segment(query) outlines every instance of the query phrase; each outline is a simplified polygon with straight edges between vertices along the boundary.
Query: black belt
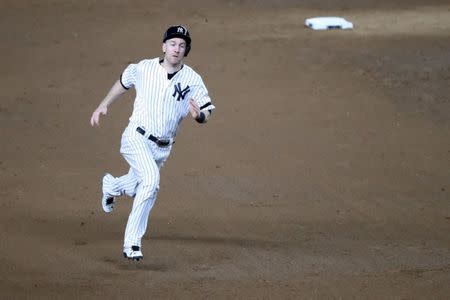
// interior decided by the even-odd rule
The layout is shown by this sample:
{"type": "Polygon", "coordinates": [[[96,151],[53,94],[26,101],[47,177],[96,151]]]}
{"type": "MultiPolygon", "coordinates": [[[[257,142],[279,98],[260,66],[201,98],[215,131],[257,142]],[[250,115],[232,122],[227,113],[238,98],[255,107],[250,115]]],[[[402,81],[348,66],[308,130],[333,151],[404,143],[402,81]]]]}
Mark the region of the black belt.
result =
{"type": "MultiPolygon", "coordinates": [[[[166,147],[170,145],[171,144],[171,140],[169,139],[160,139],[150,134],[148,137],[148,139],[152,141],[161,147],[166,147]]],[[[136,131],[144,136],[145,136],[146,132],[143,128],[137,126],[136,131]]]]}

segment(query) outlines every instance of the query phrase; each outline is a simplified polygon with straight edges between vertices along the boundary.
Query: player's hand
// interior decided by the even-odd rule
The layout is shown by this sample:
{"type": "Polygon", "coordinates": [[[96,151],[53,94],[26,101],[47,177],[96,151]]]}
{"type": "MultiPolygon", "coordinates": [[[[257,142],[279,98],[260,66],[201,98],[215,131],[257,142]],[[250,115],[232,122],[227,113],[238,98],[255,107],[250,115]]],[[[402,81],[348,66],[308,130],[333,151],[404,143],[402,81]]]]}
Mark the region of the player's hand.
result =
{"type": "Polygon", "coordinates": [[[195,100],[191,98],[189,101],[189,108],[191,116],[195,119],[200,115],[200,109],[199,105],[195,102],[195,100]]]}
{"type": "Polygon", "coordinates": [[[100,115],[106,115],[107,113],[107,107],[102,105],[101,105],[94,111],[91,117],[91,118],[90,122],[92,126],[97,125],[97,126],[101,125],[99,123],[100,115]]]}

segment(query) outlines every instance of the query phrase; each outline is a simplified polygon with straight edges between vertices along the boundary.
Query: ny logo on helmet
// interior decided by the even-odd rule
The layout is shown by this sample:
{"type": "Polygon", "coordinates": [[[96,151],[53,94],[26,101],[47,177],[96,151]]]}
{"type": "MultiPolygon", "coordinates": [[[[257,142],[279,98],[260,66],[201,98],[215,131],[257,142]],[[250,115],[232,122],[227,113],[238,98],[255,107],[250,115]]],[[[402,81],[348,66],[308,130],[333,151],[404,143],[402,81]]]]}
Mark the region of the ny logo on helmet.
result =
{"type": "Polygon", "coordinates": [[[180,33],[184,34],[184,28],[180,26],[179,28],[178,26],[177,32],[180,33]]]}

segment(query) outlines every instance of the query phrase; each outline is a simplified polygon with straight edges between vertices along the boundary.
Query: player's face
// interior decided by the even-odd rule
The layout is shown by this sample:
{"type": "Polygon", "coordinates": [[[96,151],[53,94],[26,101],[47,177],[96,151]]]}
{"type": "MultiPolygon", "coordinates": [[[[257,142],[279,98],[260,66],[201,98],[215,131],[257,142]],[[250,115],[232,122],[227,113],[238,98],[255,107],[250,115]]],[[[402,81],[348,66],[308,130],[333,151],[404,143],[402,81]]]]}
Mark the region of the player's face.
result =
{"type": "Polygon", "coordinates": [[[174,38],[167,40],[162,46],[163,51],[165,54],[165,59],[170,63],[175,65],[180,63],[184,57],[185,52],[186,50],[186,43],[184,39],[178,38],[174,38]]]}

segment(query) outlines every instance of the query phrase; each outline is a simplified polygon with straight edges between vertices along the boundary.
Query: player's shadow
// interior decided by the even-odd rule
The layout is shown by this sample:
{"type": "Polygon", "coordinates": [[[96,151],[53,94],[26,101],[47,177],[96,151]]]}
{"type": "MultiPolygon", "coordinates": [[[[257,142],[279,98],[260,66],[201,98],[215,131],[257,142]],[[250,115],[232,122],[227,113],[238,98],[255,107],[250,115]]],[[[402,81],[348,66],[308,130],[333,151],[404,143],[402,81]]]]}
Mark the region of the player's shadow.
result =
{"type": "MultiPolygon", "coordinates": [[[[159,235],[154,235],[146,238],[146,239],[156,241],[167,242],[186,245],[205,244],[213,246],[218,246],[222,247],[226,246],[240,248],[252,248],[272,250],[275,248],[281,248],[286,246],[286,242],[273,241],[267,240],[250,239],[231,237],[207,236],[199,236],[175,234],[176,235],[166,235],[163,234],[159,235]]],[[[128,271],[139,270],[159,272],[166,272],[174,266],[167,262],[160,262],[162,261],[156,262],[154,258],[147,257],[140,261],[131,261],[124,258],[114,259],[108,258],[104,258],[103,261],[112,265],[116,268],[123,271],[128,271]]]]}
{"type": "Polygon", "coordinates": [[[133,261],[123,258],[119,260],[117,259],[104,258],[103,261],[110,264],[114,265],[117,269],[125,271],[141,270],[159,272],[164,272],[168,271],[169,267],[167,264],[146,261],[145,259],[141,261],[133,261]]]}
{"type": "Polygon", "coordinates": [[[237,247],[254,248],[269,248],[282,247],[285,242],[277,241],[250,239],[234,237],[207,236],[200,236],[186,235],[174,234],[172,235],[154,235],[147,238],[150,240],[159,240],[164,241],[185,243],[192,244],[198,243],[202,244],[219,245],[225,245],[237,247]]]}

